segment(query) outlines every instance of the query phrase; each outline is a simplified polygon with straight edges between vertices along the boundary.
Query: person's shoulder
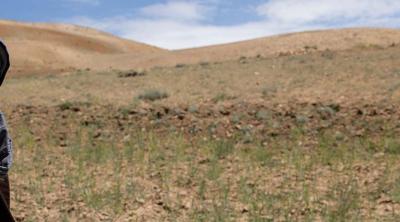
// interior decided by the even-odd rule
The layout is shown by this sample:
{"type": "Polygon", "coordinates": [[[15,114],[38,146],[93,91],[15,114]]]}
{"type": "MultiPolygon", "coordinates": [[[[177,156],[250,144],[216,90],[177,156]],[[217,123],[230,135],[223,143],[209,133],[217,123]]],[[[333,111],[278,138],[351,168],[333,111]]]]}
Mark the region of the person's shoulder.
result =
{"type": "Polygon", "coordinates": [[[6,47],[4,43],[0,40],[0,86],[1,86],[5,78],[7,72],[10,66],[10,59],[9,52],[8,52],[6,47]]]}
{"type": "Polygon", "coordinates": [[[4,47],[3,48],[7,50],[6,44],[4,42],[0,37],[0,46],[4,47]]]}
{"type": "MultiPolygon", "coordinates": [[[[2,52],[2,54],[6,54],[5,55],[6,56],[8,60],[9,54],[9,53],[6,46],[5,42],[0,38],[0,48],[2,52]]],[[[3,55],[1,55],[3,56],[5,56],[3,55]]]]}

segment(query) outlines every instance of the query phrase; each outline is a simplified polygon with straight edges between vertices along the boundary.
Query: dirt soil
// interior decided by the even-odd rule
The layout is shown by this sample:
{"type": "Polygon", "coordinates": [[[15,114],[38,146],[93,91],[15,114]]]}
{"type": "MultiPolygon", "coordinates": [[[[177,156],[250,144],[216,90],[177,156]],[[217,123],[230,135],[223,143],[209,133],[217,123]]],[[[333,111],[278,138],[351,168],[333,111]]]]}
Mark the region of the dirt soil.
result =
{"type": "Polygon", "coordinates": [[[11,128],[16,141],[16,162],[11,175],[13,186],[13,210],[19,221],[57,221],[63,219],[70,221],[188,221],[205,219],[218,221],[220,217],[235,221],[245,221],[259,218],[278,221],[295,220],[326,220],[362,218],[366,220],[377,220],[381,217],[395,219],[400,211],[398,180],[399,158],[399,147],[398,136],[400,132],[398,105],[358,103],[350,105],[294,102],[286,105],[262,103],[258,104],[233,104],[221,106],[213,104],[201,104],[198,108],[184,107],[151,106],[147,108],[132,108],[94,105],[90,104],[62,104],[56,107],[34,106],[18,106],[7,112],[11,128]]]}
{"type": "Polygon", "coordinates": [[[15,163],[10,173],[12,184],[12,209],[19,221],[356,221],[396,221],[400,213],[400,162],[399,63],[400,47],[396,44],[382,45],[358,45],[345,50],[314,50],[270,56],[244,56],[226,61],[190,63],[136,70],[82,70],[65,74],[38,76],[22,76],[9,79],[1,90],[0,99],[8,119],[15,146],[15,163]]]}

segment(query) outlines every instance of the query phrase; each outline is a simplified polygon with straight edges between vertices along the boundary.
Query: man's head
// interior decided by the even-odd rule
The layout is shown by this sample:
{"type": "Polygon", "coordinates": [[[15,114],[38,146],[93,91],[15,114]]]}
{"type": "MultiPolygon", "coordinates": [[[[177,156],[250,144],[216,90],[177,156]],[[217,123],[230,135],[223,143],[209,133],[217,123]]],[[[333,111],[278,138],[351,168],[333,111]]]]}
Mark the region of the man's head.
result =
{"type": "Polygon", "coordinates": [[[7,51],[6,47],[0,40],[0,87],[3,82],[5,78],[5,77],[10,65],[9,59],[9,55],[7,51]]]}

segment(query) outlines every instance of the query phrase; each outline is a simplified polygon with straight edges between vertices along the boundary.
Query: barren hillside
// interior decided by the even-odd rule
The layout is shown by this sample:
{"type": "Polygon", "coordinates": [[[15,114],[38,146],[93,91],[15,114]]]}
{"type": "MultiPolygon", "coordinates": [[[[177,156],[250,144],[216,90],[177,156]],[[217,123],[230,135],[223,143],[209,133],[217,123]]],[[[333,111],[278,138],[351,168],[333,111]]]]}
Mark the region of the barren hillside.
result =
{"type": "Polygon", "coordinates": [[[170,51],[124,39],[119,38],[106,33],[87,28],[72,25],[54,24],[22,23],[7,21],[0,21],[0,37],[4,39],[9,46],[12,58],[12,66],[11,73],[15,76],[37,74],[44,74],[74,71],[78,69],[87,69],[96,70],[150,68],[157,66],[174,66],[178,64],[191,64],[232,60],[242,57],[274,57],[279,55],[302,54],[307,52],[320,51],[328,49],[334,51],[354,48],[385,47],[399,42],[400,36],[400,30],[382,29],[350,29],[319,31],[289,34],[263,38],[235,43],[183,50],[170,51]]]}
{"type": "MultiPolygon", "coordinates": [[[[189,64],[224,61],[237,59],[241,57],[273,57],[281,55],[303,54],[311,52],[328,50],[335,51],[339,51],[356,48],[383,48],[398,43],[400,38],[400,31],[391,29],[375,29],[359,28],[357,29],[346,29],[318,31],[288,34],[268,37],[228,44],[189,49],[173,51],[169,53],[156,53],[145,56],[139,56],[129,53],[116,56],[116,60],[115,67],[122,69],[136,68],[139,67],[144,68],[158,66],[172,66],[178,64],[189,64]]],[[[110,60],[107,56],[104,61],[110,60]]],[[[101,62],[100,66],[106,62],[101,62]]]]}
{"type": "Polygon", "coordinates": [[[15,147],[15,160],[10,176],[12,183],[12,210],[18,221],[179,221],[221,221],[224,217],[231,221],[398,221],[400,213],[400,111],[400,44],[385,48],[376,46],[362,47],[340,51],[328,51],[273,57],[251,57],[215,63],[187,64],[174,67],[154,67],[143,72],[125,71],[79,71],[69,74],[11,78],[1,88],[0,99],[3,111],[7,117],[15,147]]]}
{"type": "Polygon", "coordinates": [[[52,72],[60,72],[82,68],[93,68],[86,65],[89,63],[93,64],[93,60],[100,55],[113,55],[125,53],[135,53],[144,54],[164,51],[158,48],[118,38],[109,34],[86,28],[69,25],[41,24],[22,23],[7,21],[0,21],[0,36],[6,42],[9,47],[12,61],[12,73],[27,74],[42,74],[52,72]]]}
{"type": "Polygon", "coordinates": [[[12,187],[11,207],[17,221],[179,221],[397,221],[400,216],[400,63],[400,31],[381,29],[348,29],[290,34],[224,45],[174,51],[164,50],[118,38],[94,30],[65,25],[27,24],[0,22],[0,34],[10,46],[14,66],[12,75],[1,88],[0,99],[15,144],[14,163],[10,173],[12,187]],[[22,74],[48,74],[31,77],[22,74]],[[141,67],[146,70],[129,70],[141,67]]]}

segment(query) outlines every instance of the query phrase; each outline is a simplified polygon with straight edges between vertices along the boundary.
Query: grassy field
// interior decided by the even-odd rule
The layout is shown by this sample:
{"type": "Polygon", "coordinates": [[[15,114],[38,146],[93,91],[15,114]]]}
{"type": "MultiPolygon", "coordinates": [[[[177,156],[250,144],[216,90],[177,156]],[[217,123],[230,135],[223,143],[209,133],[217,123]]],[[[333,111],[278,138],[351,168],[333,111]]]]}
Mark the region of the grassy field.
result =
{"type": "Polygon", "coordinates": [[[19,221],[396,221],[400,213],[400,160],[398,74],[400,48],[395,46],[385,49],[373,46],[361,46],[351,50],[340,52],[329,51],[270,58],[255,57],[219,63],[183,64],[173,68],[155,68],[143,71],[144,75],[118,71],[103,73],[92,73],[88,70],[61,76],[25,77],[10,79],[2,90],[1,97],[15,143],[15,163],[10,173],[12,185],[12,210],[19,221]]]}

